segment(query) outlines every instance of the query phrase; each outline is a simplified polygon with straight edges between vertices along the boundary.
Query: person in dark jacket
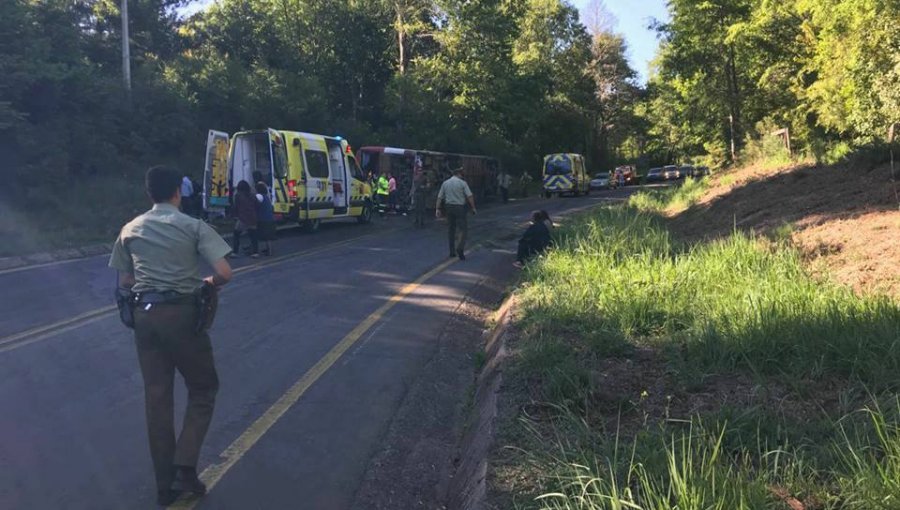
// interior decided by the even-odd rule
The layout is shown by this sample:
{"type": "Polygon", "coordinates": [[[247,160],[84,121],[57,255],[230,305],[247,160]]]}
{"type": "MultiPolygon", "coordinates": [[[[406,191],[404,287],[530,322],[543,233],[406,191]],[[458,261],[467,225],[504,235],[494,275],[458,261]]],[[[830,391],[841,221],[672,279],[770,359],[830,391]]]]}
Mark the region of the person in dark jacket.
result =
{"type": "Polygon", "coordinates": [[[265,243],[265,248],[264,253],[268,256],[273,255],[272,242],[276,236],[276,228],[273,205],[270,196],[269,189],[265,183],[260,181],[256,183],[257,214],[258,218],[257,239],[265,243]]]}
{"type": "Polygon", "coordinates": [[[514,263],[518,267],[523,267],[526,262],[533,257],[543,252],[551,243],[551,239],[550,232],[547,226],[544,212],[540,211],[535,211],[532,215],[532,223],[526,230],[518,243],[517,261],[514,263]]]}
{"type": "Polygon", "coordinates": [[[250,239],[251,247],[251,257],[259,257],[258,249],[257,230],[258,224],[257,205],[257,201],[252,192],[250,186],[247,182],[242,180],[238,184],[236,193],[234,197],[234,215],[236,219],[233,235],[232,257],[240,256],[240,240],[242,235],[246,235],[250,239]]]}

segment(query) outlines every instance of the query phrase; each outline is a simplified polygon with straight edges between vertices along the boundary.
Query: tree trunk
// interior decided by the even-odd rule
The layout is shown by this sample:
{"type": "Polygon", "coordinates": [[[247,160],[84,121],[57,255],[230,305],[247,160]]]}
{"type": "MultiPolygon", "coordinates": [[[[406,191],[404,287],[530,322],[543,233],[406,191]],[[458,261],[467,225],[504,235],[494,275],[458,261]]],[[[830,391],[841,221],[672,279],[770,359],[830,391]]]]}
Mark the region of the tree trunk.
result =
{"type": "Polygon", "coordinates": [[[399,7],[398,5],[397,20],[397,31],[398,41],[399,57],[398,66],[399,74],[402,75],[405,73],[406,64],[405,45],[405,34],[404,21],[399,7]]]}
{"type": "Polygon", "coordinates": [[[728,45],[728,56],[726,68],[726,78],[728,86],[728,92],[730,132],[731,139],[730,143],[732,156],[732,160],[736,159],[736,155],[739,150],[742,137],[741,119],[740,91],[737,74],[735,50],[733,45],[728,45]]]}

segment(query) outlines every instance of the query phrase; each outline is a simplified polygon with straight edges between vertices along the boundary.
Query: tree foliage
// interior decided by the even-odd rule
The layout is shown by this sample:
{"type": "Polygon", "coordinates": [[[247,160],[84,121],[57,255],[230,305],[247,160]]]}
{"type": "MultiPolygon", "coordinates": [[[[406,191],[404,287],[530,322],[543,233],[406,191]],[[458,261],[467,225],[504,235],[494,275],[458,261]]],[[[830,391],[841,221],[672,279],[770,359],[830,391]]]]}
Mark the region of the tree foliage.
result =
{"type": "Polygon", "coordinates": [[[670,5],[671,22],[657,26],[663,42],[658,60],[658,72],[649,83],[650,97],[645,111],[652,124],[653,148],[662,160],[706,153],[729,156],[732,136],[738,153],[745,138],[770,135],[756,131],[755,126],[777,126],[790,128],[796,147],[814,153],[833,142],[866,143],[883,138],[890,123],[900,120],[898,89],[900,79],[900,2],[895,0],[671,0],[670,5]]]}
{"type": "Polygon", "coordinates": [[[138,186],[137,173],[151,163],[172,162],[197,177],[201,169],[206,129],[232,130],[271,127],[344,135],[356,144],[386,144],[462,152],[488,153],[502,158],[513,172],[538,172],[540,157],[546,152],[583,151],[599,165],[615,162],[617,144],[628,135],[627,118],[636,88],[622,38],[610,33],[589,35],[572,4],[562,0],[222,0],[188,19],[177,16],[184,0],[129,0],[133,89],[130,99],[123,89],[121,75],[119,0],[10,0],[0,6],[0,144],[12,158],[5,167],[19,188],[6,199],[34,203],[49,175],[59,183],[126,178],[138,186]]]}

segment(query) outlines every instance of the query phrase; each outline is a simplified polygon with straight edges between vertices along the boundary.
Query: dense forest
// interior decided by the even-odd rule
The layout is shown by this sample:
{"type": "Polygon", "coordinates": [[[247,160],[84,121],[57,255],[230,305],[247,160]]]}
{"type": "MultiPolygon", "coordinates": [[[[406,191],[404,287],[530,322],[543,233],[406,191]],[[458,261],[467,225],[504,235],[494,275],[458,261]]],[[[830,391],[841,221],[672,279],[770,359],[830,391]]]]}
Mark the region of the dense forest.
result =
{"type": "Polygon", "coordinates": [[[137,176],[149,163],[171,163],[194,175],[200,174],[206,130],[272,127],[342,135],[355,144],[384,144],[498,156],[512,173],[539,171],[538,158],[549,151],[585,152],[592,170],[625,160],[643,165],[702,159],[719,166],[758,150],[773,129],[789,128],[795,152],[822,158],[839,157],[855,147],[884,139],[888,124],[900,118],[900,0],[669,0],[670,21],[654,23],[662,45],[648,84],[640,84],[627,59],[626,41],[605,18],[599,0],[589,7],[596,15],[587,28],[572,3],[562,0],[220,0],[191,18],[178,15],[184,0],[133,0],[129,1],[132,88],[126,92],[122,76],[119,0],[6,0],[0,3],[0,143],[4,156],[0,230],[8,231],[23,223],[23,206],[57,217],[69,214],[79,194],[96,209],[70,221],[122,221],[122,212],[107,202],[127,199],[137,176]]]}

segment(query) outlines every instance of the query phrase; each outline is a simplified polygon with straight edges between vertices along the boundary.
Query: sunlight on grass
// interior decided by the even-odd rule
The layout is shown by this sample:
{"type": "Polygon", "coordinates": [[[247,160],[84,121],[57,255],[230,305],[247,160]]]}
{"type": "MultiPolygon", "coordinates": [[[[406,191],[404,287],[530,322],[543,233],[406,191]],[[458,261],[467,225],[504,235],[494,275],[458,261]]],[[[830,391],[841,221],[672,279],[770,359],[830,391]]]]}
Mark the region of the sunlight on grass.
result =
{"type": "Polygon", "coordinates": [[[658,213],[697,202],[705,184],[697,183],[680,188],[636,195],[627,206],[604,208],[575,219],[558,232],[555,249],[527,268],[520,293],[522,336],[510,377],[526,381],[530,398],[540,400],[545,414],[520,418],[532,438],[524,454],[534,471],[533,497],[521,506],[548,510],[781,509],[800,503],[806,508],[839,509],[900,508],[900,405],[895,394],[900,385],[900,306],[883,296],[857,296],[847,288],[810,278],[789,242],[791,226],[786,224],[774,242],[737,233],[719,241],[686,245],[672,239],[658,213]],[[760,406],[739,410],[737,423],[724,408],[670,422],[667,407],[664,419],[633,418],[628,434],[607,431],[609,407],[641,414],[634,396],[610,394],[600,386],[603,359],[620,358],[627,367],[637,348],[663,355],[667,372],[687,388],[700,386],[711,376],[750,375],[758,386],[774,380],[786,385],[839,380],[873,403],[866,411],[817,415],[789,418],[760,406]],[[876,404],[882,401],[893,402],[888,413],[876,404]]]}
{"type": "Polygon", "coordinates": [[[629,200],[629,204],[637,210],[647,212],[677,212],[688,208],[698,202],[709,185],[708,177],[703,179],[687,179],[680,185],[657,190],[646,190],[633,194],[629,200]]]}
{"type": "Polygon", "coordinates": [[[855,376],[871,386],[897,386],[900,381],[900,309],[885,297],[860,298],[840,286],[818,283],[805,274],[800,257],[790,249],[768,249],[747,235],[737,234],[720,241],[686,247],[678,246],[653,216],[624,208],[611,208],[586,216],[560,233],[557,248],[528,271],[528,282],[521,291],[526,323],[548,332],[575,331],[592,340],[611,337],[679,348],[681,361],[699,372],[724,371],[743,368],[768,374],[786,373],[812,377],[827,375],[855,376]]]}

